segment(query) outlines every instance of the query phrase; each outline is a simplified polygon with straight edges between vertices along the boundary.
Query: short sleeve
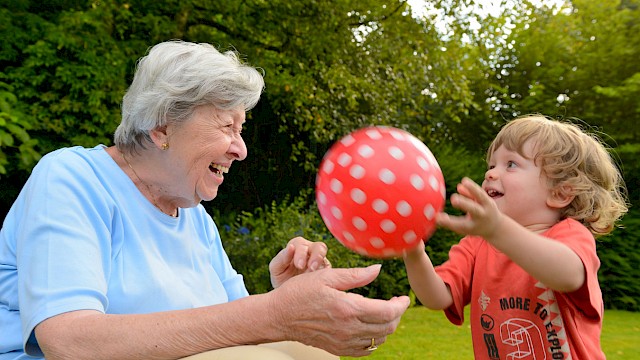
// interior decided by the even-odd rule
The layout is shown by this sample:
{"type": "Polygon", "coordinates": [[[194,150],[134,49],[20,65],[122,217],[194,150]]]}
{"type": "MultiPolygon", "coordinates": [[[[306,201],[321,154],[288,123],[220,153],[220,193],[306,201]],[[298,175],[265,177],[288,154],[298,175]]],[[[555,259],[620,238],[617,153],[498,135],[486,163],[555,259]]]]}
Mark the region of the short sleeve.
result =
{"type": "Polygon", "coordinates": [[[449,259],[441,265],[436,267],[436,271],[451,291],[453,303],[449,308],[445,309],[445,314],[451,323],[457,325],[461,325],[464,321],[464,307],[470,302],[471,294],[471,285],[476,258],[477,246],[481,239],[476,237],[468,236],[463,238],[460,242],[452,247],[449,252],[449,259]]]}
{"type": "Polygon", "coordinates": [[[244,282],[243,276],[234,269],[223,246],[219,231],[215,223],[208,214],[204,214],[207,218],[207,222],[212,239],[211,261],[215,270],[219,277],[230,301],[236,300],[245,297],[249,295],[244,282]]]}
{"type": "MultiPolygon", "coordinates": [[[[110,246],[108,227],[110,211],[102,194],[94,189],[101,188],[92,182],[90,166],[70,153],[61,150],[45,158],[38,164],[24,189],[18,216],[29,221],[20,221],[15,231],[18,274],[18,286],[23,342],[29,340],[36,325],[47,318],[66,312],[83,309],[89,309],[103,312],[107,304],[106,291],[107,287],[105,274],[108,273],[110,246]]],[[[39,348],[30,342],[26,349],[29,354],[40,354],[39,348]]]]}
{"type": "Polygon", "coordinates": [[[587,316],[593,318],[601,318],[603,314],[602,294],[599,284],[597,275],[600,264],[596,249],[595,238],[587,228],[578,222],[572,219],[567,219],[553,228],[545,235],[558,241],[570,247],[580,258],[585,268],[585,282],[581,288],[573,292],[564,294],[567,300],[571,302],[587,316]]]}

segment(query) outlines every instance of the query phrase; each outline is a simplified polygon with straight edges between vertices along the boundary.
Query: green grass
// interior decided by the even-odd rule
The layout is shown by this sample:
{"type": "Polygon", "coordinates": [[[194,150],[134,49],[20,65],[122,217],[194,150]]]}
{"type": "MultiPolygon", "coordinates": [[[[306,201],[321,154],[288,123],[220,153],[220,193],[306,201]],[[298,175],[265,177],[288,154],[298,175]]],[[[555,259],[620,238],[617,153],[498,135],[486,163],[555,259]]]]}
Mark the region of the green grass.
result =
{"type": "MultiPolygon", "coordinates": [[[[420,306],[409,308],[404,315],[396,332],[388,337],[386,342],[382,345],[367,358],[373,360],[392,359],[413,360],[432,359],[436,360],[447,359],[473,359],[470,330],[468,322],[459,327],[449,323],[442,311],[433,311],[420,306]]],[[[640,360],[640,313],[611,310],[606,310],[601,343],[608,360],[640,360]]],[[[342,356],[341,360],[356,359],[342,356]]],[[[468,309],[465,319],[468,319],[468,309]]]]}

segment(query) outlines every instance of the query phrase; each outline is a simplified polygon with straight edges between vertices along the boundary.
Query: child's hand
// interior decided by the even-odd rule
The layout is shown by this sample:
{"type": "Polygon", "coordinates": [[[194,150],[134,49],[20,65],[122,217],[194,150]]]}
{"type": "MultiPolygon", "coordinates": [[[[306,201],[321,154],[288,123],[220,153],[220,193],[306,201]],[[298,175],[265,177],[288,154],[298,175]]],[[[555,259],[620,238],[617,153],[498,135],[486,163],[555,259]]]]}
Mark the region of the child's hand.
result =
{"type": "Polygon", "coordinates": [[[437,224],[463,235],[477,235],[486,239],[490,239],[504,215],[499,210],[495,203],[479,185],[469,178],[463,178],[461,182],[457,185],[457,193],[452,195],[450,199],[452,206],[465,212],[466,216],[452,216],[445,213],[439,213],[437,217],[437,224]]]}
{"type": "Polygon", "coordinates": [[[418,243],[415,247],[408,249],[404,250],[403,253],[403,258],[405,261],[418,259],[425,254],[425,244],[424,240],[422,240],[418,242],[418,243]]]}

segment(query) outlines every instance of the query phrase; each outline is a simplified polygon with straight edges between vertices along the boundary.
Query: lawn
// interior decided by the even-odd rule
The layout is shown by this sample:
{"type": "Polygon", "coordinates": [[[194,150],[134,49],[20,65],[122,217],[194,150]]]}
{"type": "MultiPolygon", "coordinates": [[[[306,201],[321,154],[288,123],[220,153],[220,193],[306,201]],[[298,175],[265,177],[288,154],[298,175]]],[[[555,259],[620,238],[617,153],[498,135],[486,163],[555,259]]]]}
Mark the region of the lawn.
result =
{"type": "MultiPolygon", "coordinates": [[[[404,315],[396,332],[387,338],[387,342],[366,359],[378,360],[387,359],[417,360],[430,359],[438,360],[443,359],[473,359],[471,345],[470,326],[466,323],[459,327],[449,323],[442,312],[429,310],[423,307],[412,307],[404,315]]],[[[603,333],[601,339],[603,348],[608,360],[640,360],[640,313],[611,310],[606,310],[605,315],[603,333]]],[[[348,357],[342,357],[341,360],[356,359],[348,357]]]]}

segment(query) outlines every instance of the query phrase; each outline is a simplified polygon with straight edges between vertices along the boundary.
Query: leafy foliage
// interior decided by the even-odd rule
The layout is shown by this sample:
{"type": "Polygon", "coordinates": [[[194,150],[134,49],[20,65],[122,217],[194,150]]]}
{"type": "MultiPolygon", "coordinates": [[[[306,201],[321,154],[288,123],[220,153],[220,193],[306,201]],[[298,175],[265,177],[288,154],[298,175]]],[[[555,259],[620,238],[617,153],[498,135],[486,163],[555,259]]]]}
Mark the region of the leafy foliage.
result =
{"type": "Polygon", "coordinates": [[[601,262],[601,268],[599,274],[599,278],[606,308],[634,311],[640,311],[640,283],[637,279],[637,270],[640,266],[640,211],[634,209],[627,217],[624,223],[624,227],[616,230],[614,235],[601,238],[598,244],[598,252],[601,262]]]}
{"type": "Polygon", "coordinates": [[[24,170],[28,170],[41,156],[34,150],[37,140],[31,138],[27,131],[32,128],[30,124],[21,113],[14,108],[17,101],[16,97],[13,93],[11,87],[5,83],[0,81],[0,147],[6,150],[0,153],[0,175],[6,174],[9,162],[9,158],[13,158],[17,157],[19,160],[18,167],[24,170]]]}

